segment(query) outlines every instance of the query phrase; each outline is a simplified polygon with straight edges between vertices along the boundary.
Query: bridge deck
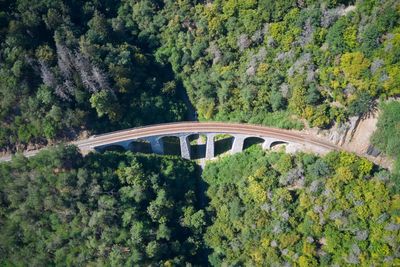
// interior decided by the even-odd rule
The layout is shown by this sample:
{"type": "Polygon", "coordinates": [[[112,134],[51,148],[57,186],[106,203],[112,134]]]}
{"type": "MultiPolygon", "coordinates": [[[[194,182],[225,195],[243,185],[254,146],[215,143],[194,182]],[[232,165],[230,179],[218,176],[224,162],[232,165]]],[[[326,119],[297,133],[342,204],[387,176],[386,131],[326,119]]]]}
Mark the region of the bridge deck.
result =
{"type": "Polygon", "coordinates": [[[333,150],[340,149],[335,145],[325,141],[314,138],[298,131],[279,129],[256,125],[231,123],[209,122],[184,122],[180,123],[162,124],[153,126],[149,126],[124,130],[90,137],[89,139],[78,141],[72,143],[82,148],[86,148],[105,145],[128,140],[131,140],[153,136],[162,136],[184,134],[213,133],[241,134],[258,137],[270,137],[285,140],[289,142],[293,142],[318,146],[326,149],[333,150]]]}

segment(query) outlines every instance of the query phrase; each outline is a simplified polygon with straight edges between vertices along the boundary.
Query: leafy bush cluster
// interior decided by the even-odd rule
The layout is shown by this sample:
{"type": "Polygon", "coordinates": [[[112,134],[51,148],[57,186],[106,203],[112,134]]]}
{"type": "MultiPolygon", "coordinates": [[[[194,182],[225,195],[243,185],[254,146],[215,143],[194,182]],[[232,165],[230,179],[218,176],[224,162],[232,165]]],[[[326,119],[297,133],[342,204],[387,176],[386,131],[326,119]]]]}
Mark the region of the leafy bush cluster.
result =
{"type": "Polygon", "coordinates": [[[236,155],[206,166],[203,176],[209,185],[207,193],[210,199],[209,209],[215,216],[205,235],[205,242],[213,250],[209,258],[213,266],[395,266],[399,264],[400,219],[400,195],[393,193],[393,184],[387,171],[374,169],[373,165],[366,160],[347,153],[331,153],[322,158],[306,154],[291,155],[274,152],[266,154],[257,148],[251,151],[236,155]]]}

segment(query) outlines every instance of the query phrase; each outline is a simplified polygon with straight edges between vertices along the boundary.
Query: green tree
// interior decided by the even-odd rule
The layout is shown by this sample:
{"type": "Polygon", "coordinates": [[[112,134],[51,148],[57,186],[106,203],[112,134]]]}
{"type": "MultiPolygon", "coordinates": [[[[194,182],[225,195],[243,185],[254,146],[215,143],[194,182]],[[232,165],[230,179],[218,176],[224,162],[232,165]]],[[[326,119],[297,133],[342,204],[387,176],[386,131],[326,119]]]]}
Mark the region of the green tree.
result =
{"type": "Polygon", "coordinates": [[[105,115],[109,115],[110,119],[115,120],[117,115],[116,109],[118,109],[118,108],[115,96],[113,93],[107,90],[102,90],[98,92],[93,94],[90,99],[91,106],[96,109],[96,111],[99,117],[101,117],[105,115]]]}

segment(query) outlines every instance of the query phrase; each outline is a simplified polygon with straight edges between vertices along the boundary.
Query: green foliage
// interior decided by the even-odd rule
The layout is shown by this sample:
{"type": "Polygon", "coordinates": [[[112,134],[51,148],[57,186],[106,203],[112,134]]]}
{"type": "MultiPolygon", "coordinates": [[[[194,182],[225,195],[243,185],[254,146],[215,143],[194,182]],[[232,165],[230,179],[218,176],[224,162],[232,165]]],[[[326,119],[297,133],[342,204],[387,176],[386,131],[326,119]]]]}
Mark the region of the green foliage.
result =
{"type": "Polygon", "coordinates": [[[266,152],[257,147],[251,147],[244,152],[207,164],[202,176],[207,184],[208,207],[200,209],[203,187],[193,162],[174,157],[115,152],[93,153],[83,157],[73,145],[44,151],[28,159],[18,155],[9,163],[0,163],[0,250],[1,254],[0,265],[28,266],[33,265],[164,265],[168,266],[197,265],[296,265],[302,266],[361,265],[399,265],[396,253],[400,236],[399,229],[400,196],[393,190],[396,185],[389,172],[380,169],[367,160],[345,152],[332,152],[321,158],[314,155],[301,153],[292,155],[281,152],[266,152]]]}
{"type": "MultiPolygon", "coordinates": [[[[187,108],[180,96],[186,91],[201,120],[237,121],[284,128],[303,129],[303,118],[313,127],[325,128],[346,121],[348,115],[362,116],[371,111],[377,98],[384,99],[400,94],[400,6],[397,0],[371,1],[274,1],[270,0],[162,1],[141,0],[129,1],[52,1],[2,0],[0,7],[0,151],[23,148],[32,143],[45,144],[47,140],[59,141],[77,137],[83,129],[94,133],[154,123],[183,120],[187,108]]],[[[63,265],[74,266],[159,266],[206,265],[203,238],[210,249],[209,264],[216,266],[282,266],[286,264],[297,266],[398,265],[399,216],[399,196],[394,193],[400,181],[399,103],[384,104],[373,144],[395,159],[394,174],[379,169],[368,161],[346,153],[331,153],[322,158],[307,154],[290,155],[253,149],[208,165],[203,176],[208,183],[209,208],[202,210],[198,202],[199,191],[193,163],[176,158],[115,153],[91,154],[84,159],[73,146],[51,150],[29,159],[18,156],[10,163],[0,165],[0,265],[33,266],[63,265]]]]}
{"type": "Polygon", "coordinates": [[[177,158],[167,157],[136,155],[129,153],[107,152],[103,154],[91,154],[83,158],[75,147],[69,146],[41,152],[36,156],[28,159],[18,156],[10,163],[0,163],[0,250],[1,256],[0,265],[35,266],[64,265],[72,266],[93,265],[111,266],[120,265],[140,266],[147,265],[171,265],[202,264],[205,260],[201,257],[203,249],[202,236],[205,225],[205,213],[198,208],[197,193],[197,183],[194,163],[177,158]]]}
{"type": "Polygon", "coordinates": [[[335,54],[337,54],[342,53],[349,48],[348,45],[349,41],[345,39],[347,37],[349,32],[348,30],[349,24],[350,22],[348,18],[344,17],[343,17],[339,19],[329,28],[326,38],[327,43],[329,44],[335,54]]]}
{"type": "Polygon", "coordinates": [[[98,116],[101,117],[107,114],[110,118],[111,119],[115,120],[116,118],[117,112],[114,111],[118,108],[116,102],[115,95],[110,92],[105,90],[101,90],[101,91],[96,93],[91,96],[90,101],[92,107],[96,109],[98,116]]]}
{"type": "MultiPolygon", "coordinates": [[[[272,112],[285,111],[288,119],[292,119],[293,114],[306,119],[312,126],[325,128],[335,122],[345,122],[349,113],[359,115],[361,111],[354,112],[354,106],[363,101],[367,92],[374,100],[379,97],[398,95],[398,56],[391,60],[398,50],[398,25],[400,17],[398,1],[386,0],[351,3],[347,1],[306,1],[301,4],[290,1],[249,1],[244,4],[240,1],[215,1],[211,3],[169,2],[153,16],[153,26],[158,15],[169,16],[170,21],[160,27],[160,46],[157,50],[156,55],[159,61],[171,64],[178,78],[182,79],[192,103],[196,108],[200,119],[210,120],[259,121],[258,114],[265,114],[265,117],[273,117],[272,112]],[[341,111],[333,110],[335,106],[334,102],[339,102],[343,107],[341,111]]],[[[272,125],[281,125],[277,119],[272,125]]]]}
{"type": "Polygon", "coordinates": [[[95,133],[148,124],[171,121],[178,121],[184,118],[186,108],[177,90],[168,90],[164,92],[164,84],[170,84],[175,82],[168,67],[158,64],[153,58],[151,51],[145,43],[135,41],[141,36],[141,32],[130,30],[124,11],[125,1],[49,1],[39,0],[34,3],[24,0],[2,1],[0,10],[0,56],[0,113],[1,129],[8,134],[0,134],[1,150],[14,150],[18,147],[23,148],[30,143],[45,144],[46,139],[65,139],[75,138],[83,129],[95,133]],[[54,106],[63,111],[63,116],[49,118],[54,106]]]}
{"type": "Polygon", "coordinates": [[[292,156],[279,152],[265,152],[255,148],[243,153],[232,156],[206,166],[203,176],[209,186],[207,193],[210,199],[210,208],[215,217],[205,233],[205,242],[213,250],[209,258],[212,265],[217,266],[225,265],[262,266],[282,266],[286,264],[302,266],[395,265],[400,263],[395,257],[399,241],[398,220],[399,209],[398,200],[400,196],[391,191],[393,184],[387,181],[387,171],[373,171],[373,164],[352,154],[333,152],[322,158],[304,154],[292,156]]]}
{"type": "Polygon", "coordinates": [[[397,101],[391,101],[381,105],[382,112],[379,117],[377,125],[377,129],[374,133],[371,140],[374,145],[382,151],[390,156],[395,159],[394,170],[397,180],[397,184],[399,187],[400,171],[400,110],[400,103],[397,101]]]}
{"type": "Polygon", "coordinates": [[[359,96],[352,101],[349,106],[349,114],[350,114],[354,116],[360,116],[365,115],[369,113],[374,110],[375,106],[375,104],[372,97],[369,93],[365,92],[361,92],[359,96]]]}

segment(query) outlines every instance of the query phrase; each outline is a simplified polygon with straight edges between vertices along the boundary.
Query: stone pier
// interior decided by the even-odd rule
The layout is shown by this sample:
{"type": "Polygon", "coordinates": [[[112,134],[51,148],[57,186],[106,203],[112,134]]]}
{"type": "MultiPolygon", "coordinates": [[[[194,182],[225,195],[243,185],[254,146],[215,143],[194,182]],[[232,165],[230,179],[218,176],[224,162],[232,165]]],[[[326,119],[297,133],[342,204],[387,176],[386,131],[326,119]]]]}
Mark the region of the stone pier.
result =
{"type": "Polygon", "coordinates": [[[267,138],[263,138],[264,140],[263,144],[262,145],[262,149],[264,150],[268,150],[272,147],[271,146],[273,143],[278,141],[277,139],[271,138],[265,137],[267,138]]]}
{"type": "Polygon", "coordinates": [[[231,154],[233,154],[237,153],[242,152],[244,144],[245,139],[249,136],[245,135],[233,135],[234,139],[233,144],[231,150],[231,154]]]}
{"type": "Polygon", "coordinates": [[[205,135],[207,136],[206,146],[206,152],[205,157],[206,159],[210,159],[214,158],[215,154],[215,147],[214,138],[216,134],[210,133],[205,135]]]}
{"type": "Polygon", "coordinates": [[[153,153],[163,155],[164,153],[164,148],[163,141],[161,137],[152,137],[145,139],[150,142],[151,148],[153,153]]]}
{"type": "Polygon", "coordinates": [[[181,135],[183,136],[179,136],[180,142],[181,157],[187,159],[191,159],[190,146],[190,144],[188,138],[190,136],[186,135],[181,135]]]}

